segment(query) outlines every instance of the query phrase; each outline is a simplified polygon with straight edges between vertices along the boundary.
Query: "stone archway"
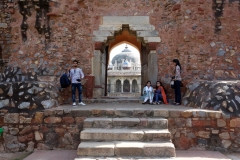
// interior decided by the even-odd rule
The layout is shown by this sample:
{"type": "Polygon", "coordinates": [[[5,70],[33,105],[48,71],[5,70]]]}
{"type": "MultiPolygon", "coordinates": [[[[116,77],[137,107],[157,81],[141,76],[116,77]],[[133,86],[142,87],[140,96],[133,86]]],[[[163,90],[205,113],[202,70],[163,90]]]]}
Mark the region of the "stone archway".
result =
{"type": "MultiPolygon", "coordinates": [[[[93,31],[95,47],[94,54],[92,61],[92,73],[95,78],[95,84],[93,96],[95,98],[99,98],[105,95],[106,90],[107,86],[106,81],[107,83],[107,71],[108,51],[111,49],[109,44],[115,40],[116,36],[120,34],[127,28],[130,34],[134,35],[136,40],[140,42],[139,48],[141,56],[142,72],[142,87],[146,81],[150,79],[153,83],[157,80],[158,72],[157,61],[156,44],[162,41],[161,40],[154,26],[150,24],[149,16],[103,16],[102,19],[102,23],[99,27],[99,30],[93,31]]],[[[127,38],[123,37],[122,41],[131,41],[127,38]]]]}

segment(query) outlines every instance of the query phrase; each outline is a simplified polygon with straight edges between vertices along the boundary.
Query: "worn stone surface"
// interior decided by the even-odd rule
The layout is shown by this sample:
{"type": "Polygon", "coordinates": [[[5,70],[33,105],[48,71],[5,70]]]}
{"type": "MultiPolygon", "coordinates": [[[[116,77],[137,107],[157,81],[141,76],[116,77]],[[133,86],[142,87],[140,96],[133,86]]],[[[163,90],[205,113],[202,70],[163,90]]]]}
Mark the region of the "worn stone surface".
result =
{"type": "MultiPolygon", "coordinates": [[[[240,94],[240,82],[239,80],[231,81],[207,81],[200,80],[189,83],[187,86],[188,90],[183,99],[183,102],[185,105],[197,108],[208,109],[217,110],[221,110],[227,114],[230,114],[236,116],[240,116],[240,106],[239,99],[238,95],[240,94]],[[194,88],[191,86],[195,86],[194,88]]],[[[200,113],[196,113],[195,117],[203,117],[207,115],[200,115],[200,113]]],[[[220,123],[221,120],[217,121],[220,123]]]]}

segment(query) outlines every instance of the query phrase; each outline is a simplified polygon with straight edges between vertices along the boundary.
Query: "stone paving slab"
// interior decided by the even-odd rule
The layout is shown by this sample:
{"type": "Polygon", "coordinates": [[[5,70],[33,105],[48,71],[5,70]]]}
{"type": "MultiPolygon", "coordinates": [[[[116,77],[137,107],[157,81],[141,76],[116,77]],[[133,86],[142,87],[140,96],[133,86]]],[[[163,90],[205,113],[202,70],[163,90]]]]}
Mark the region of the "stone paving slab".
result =
{"type": "MultiPolygon", "coordinates": [[[[176,158],[149,158],[141,159],[143,158],[138,158],[138,160],[150,160],[154,159],[163,160],[240,160],[240,153],[224,153],[225,155],[217,151],[194,151],[176,150],[176,158]]],[[[25,158],[24,160],[96,160],[97,158],[90,157],[84,158],[76,158],[77,154],[76,150],[35,150],[32,154],[25,158]]],[[[17,158],[21,158],[18,156],[22,156],[27,152],[19,152],[17,153],[0,153],[0,160],[13,160],[17,158]]],[[[98,160],[119,160],[119,158],[107,158],[99,157],[98,160]]],[[[121,158],[121,160],[136,160],[136,158],[121,158]]]]}

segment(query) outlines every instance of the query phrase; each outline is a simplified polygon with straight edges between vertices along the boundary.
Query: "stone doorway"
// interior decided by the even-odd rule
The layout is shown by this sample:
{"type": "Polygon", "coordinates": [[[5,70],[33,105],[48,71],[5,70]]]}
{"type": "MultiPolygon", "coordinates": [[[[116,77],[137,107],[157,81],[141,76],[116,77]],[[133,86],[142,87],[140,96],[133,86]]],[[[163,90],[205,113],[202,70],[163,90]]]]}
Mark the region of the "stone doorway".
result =
{"type": "MultiPolygon", "coordinates": [[[[157,81],[158,71],[156,47],[157,43],[162,42],[154,26],[150,24],[149,20],[149,16],[103,16],[102,19],[102,23],[99,27],[99,30],[93,32],[94,36],[95,46],[94,55],[92,59],[92,73],[95,78],[95,84],[93,94],[93,98],[100,98],[107,95],[108,89],[107,72],[107,68],[109,57],[109,50],[116,45],[125,41],[132,44],[138,48],[140,52],[141,68],[141,82],[137,83],[139,84],[138,90],[142,91],[141,90],[147,81],[150,80],[153,84],[157,81]]],[[[132,87],[128,89],[132,91],[132,87]]]]}

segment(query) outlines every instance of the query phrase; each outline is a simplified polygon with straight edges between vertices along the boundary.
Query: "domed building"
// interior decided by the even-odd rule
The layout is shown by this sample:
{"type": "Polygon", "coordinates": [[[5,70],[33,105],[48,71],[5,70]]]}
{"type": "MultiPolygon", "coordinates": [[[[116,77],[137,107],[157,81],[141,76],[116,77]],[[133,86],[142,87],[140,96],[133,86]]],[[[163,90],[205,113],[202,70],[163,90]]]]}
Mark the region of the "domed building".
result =
{"type": "Polygon", "coordinates": [[[138,97],[140,96],[141,88],[141,68],[140,59],[138,55],[136,55],[140,53],[134,53],[126,46],[124,50],[120,53],[116,55],[109,61],[108,68],[108,96],[115,97],[138,97]]]}

